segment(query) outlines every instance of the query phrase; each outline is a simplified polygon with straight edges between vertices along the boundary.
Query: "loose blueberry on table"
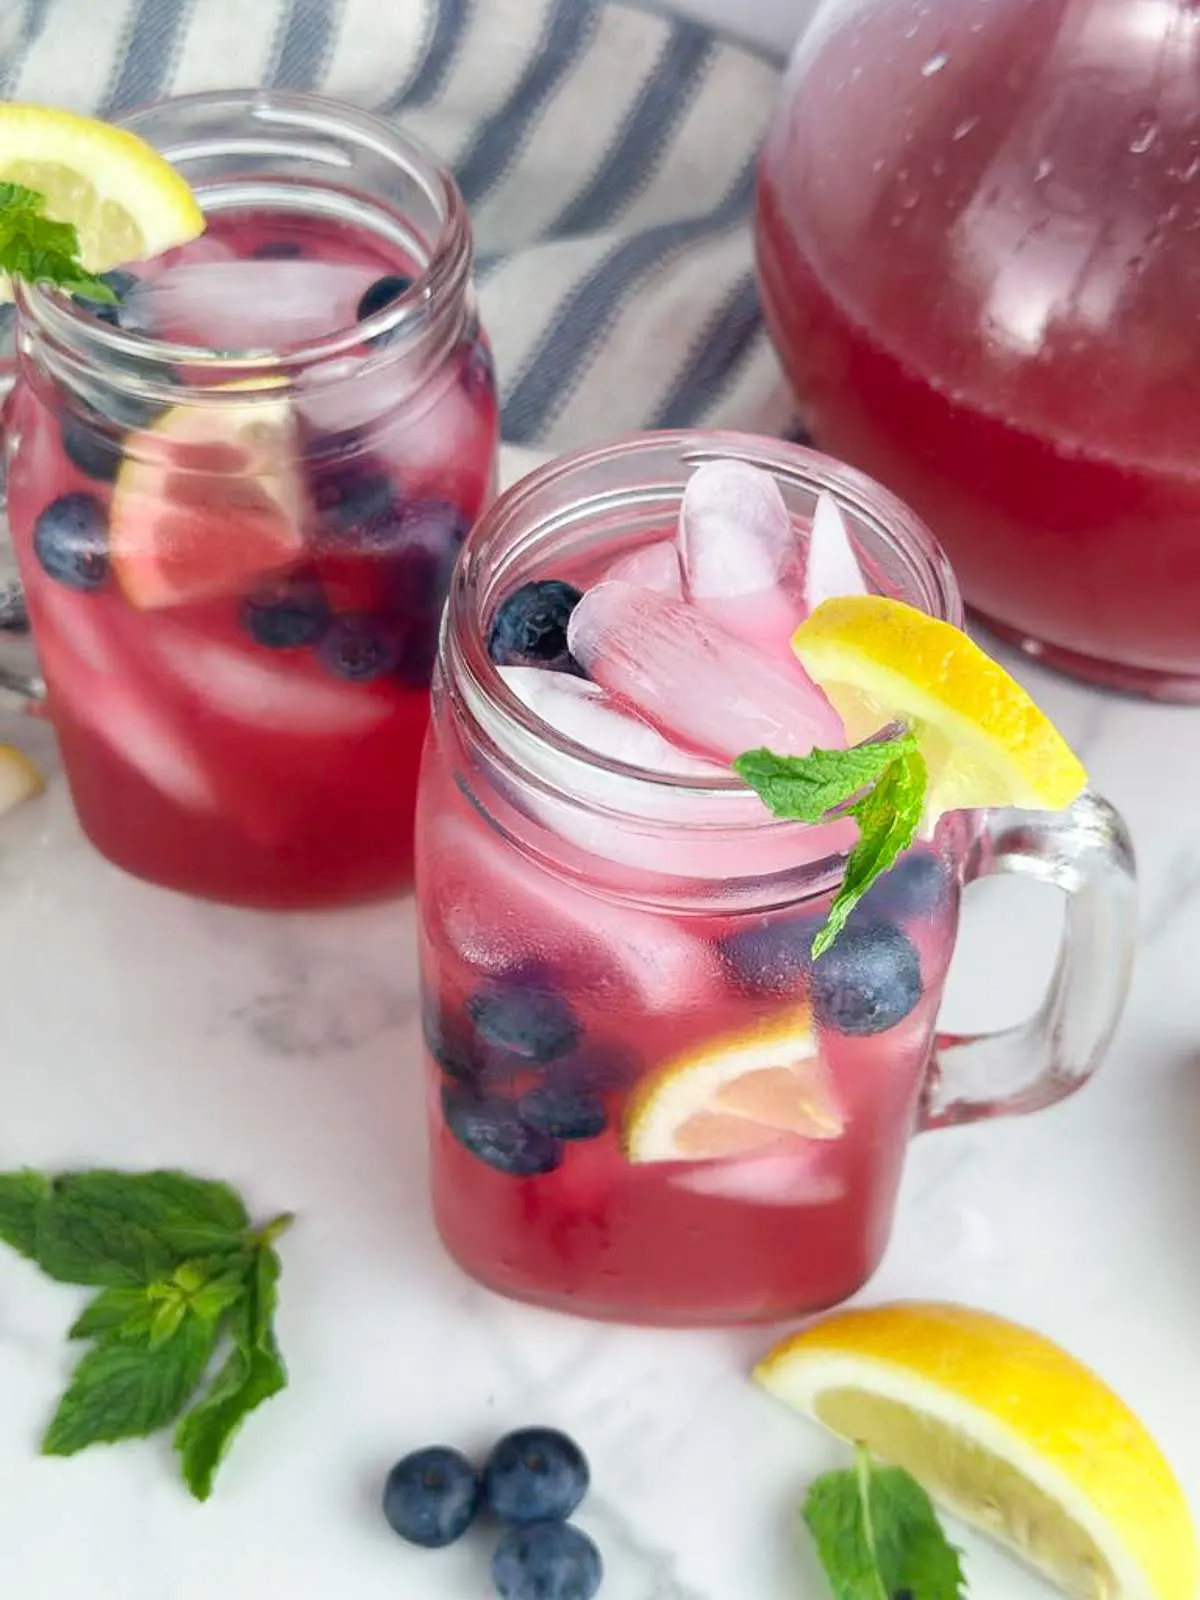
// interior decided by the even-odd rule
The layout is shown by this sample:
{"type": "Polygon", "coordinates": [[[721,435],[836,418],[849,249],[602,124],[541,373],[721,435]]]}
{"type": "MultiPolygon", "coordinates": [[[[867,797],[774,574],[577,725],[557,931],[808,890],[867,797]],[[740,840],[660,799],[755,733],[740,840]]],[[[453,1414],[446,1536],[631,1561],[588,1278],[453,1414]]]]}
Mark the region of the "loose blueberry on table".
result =
{"type": "Polygon", "coordinates": [[[566,1520],[585,1498],[591,1480],[587,1461],[577,1444],[561,1431],[543,1427],[531,1427],[511,1432],[498,1442],[489,1457],[483,1475],[483,1503],[502,1522],[520,1524],[566,1520]]]}
{"type": "Polygon", "coordinates": [[[492,1574],[494,1587],[501,1600],[591,1600],[599,1591],[603,1578],[602,1558],[594,1542],[577,1527],[559,1522],[513,1528],[502,1539],[493,1557],[492,1574]]]}
{"type": "Polygon", "coordinates": [[[575,586],[559,580],[532,580],[520,586],[501,603],[492,620],[488,635],[488,648],[491,659],[500,666],[530,666],[582,675],[582,671],[570,655],[567,642],[567,630],[571,615],[583,595],[575,586]]]}
{"type": "Polygon", "coordinates": [[[409,1542],[427,1549],[441,1549],[459,1540],[473,1521],[480,1506],[482,1489],[478,1472],[462,1453],[446,1447],[434,1446],[419,1450],[403,1458],[390,1470],[384,1487],[383,1508],[388,1523],[398,1535],[409,1542]]]}

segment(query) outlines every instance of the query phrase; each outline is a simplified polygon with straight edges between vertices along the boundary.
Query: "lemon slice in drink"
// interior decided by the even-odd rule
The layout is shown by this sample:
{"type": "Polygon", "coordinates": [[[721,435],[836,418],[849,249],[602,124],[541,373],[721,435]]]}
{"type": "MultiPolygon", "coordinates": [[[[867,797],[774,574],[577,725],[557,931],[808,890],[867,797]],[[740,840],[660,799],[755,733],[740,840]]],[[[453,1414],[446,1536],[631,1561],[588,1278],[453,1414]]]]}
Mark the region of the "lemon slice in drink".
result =
{"type": "MultiPolygon", "coordinates": [[[[162,156],[134,134],[101,121],[50,107],[10,103],[0,104],[0,182],[16,183],[37,191],[46,199],[46,215],[77,227],[83,266],[98,273],[128,261],[151,258],[202,234],[205,218],[184,178],[162,156]]],[[[0,274],[0,301],[10,298],[8,283],[0,274]]]]}
{"type": "Polygon", "coordinates": [[[928,769],[927,818],[958,808],[1015,807],[1054,810],[1067,807],[1086,786],[1086,772],[1067,744],[1023,688],[960,630],[896,600],[869,594],[827,599],[795,632],[791,646],[806,671],[820,685],[841,715],[850,741],[856,742],[899,720],[916,729],[928,769]]]}
{"type": "Polygon", "coordinates": [[[1183,1493],[1164,1457],[1139,1421],[1100,1379],[1048,1339],[990,1314],[936,1302],[900,1304],[834,1314],[781,1343],[756,1367],[755,1380],[776,1397],[848,1440],[865,1443],[882,1461],[906,1468],[947,1509],[990,1534],[1079,1600],[1195,1600],[1198,1571],[1197,1540],[1183,1493]]]}
{"type": "Polygon", "coordinates": [[[781,1025],[724,1037],[669,1061],[641,1082],[626,1111],[624,1138],[626,1154],[633,1163],[710,1160],[750,1154],[789,1135],[818,1140],[837,1139],[844,1123],[826,1067],[820,1058],[808,1010],[798,1010],[781,1025]]]}

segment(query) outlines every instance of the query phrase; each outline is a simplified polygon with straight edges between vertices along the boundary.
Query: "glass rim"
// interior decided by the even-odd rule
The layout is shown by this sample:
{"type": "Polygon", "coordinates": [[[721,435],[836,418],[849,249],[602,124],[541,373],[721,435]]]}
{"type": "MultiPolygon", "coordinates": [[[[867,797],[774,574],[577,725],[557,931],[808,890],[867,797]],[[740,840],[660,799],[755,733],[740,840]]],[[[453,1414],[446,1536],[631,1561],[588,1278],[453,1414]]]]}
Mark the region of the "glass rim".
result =
{"type": "MultiPolygon", "coordinates": [[[[165,98],[116,119],[115,125],[139,133],[172,162],[209,153],[252,153],[254,144],[270,138],[270,130],[303,130],[330,140],[350,141],[390,161],[418,180],[441,217],[427,260],[406,291],[389,305],[360,322],[283,350],[251,348],[217,352],[202,346],[163,340],[112,325],[86,312],[67,292],[48,285],[15,282],[14,297],[21,315],[78,361],[120,369],[121,360],[138,362],[141,389],[194,393],[197,385],[150,378],[150,373],[168,373],[179,366],[252,384],[240,397],[241,403],[278,384],[281,377],[350,356],[385,334],[385,344],[372,343],[372,356],[359,357],[359,371],[373,372],[419,350],[439,324],[438,307],[462,294],[473,266],[473,238],[466,206],[453,174],[421,140],[370,112],[322,95],[258,89],[207,91],[165,98]],[[144,132],[158,118],[190,110],[244,114],[262,124],[260,132],[195,135],[157,141],[144,132]]],[[[215,405],[228,397],[210,389],[208,396],[215,405]]]]}
{"type": "MultiPolygon", "coordinates": [[[[633,433],[560,456],[524,476],[492,504],[467,536],[454,577],[439,639],[440,674],[457,711],[469,719],[473,738],[483,734],[490,748],[526,783],[589,812],[653,828],[744,832],[748,829],[821,827],[773,817],[736,773],[719,782],[703,777],[657,773],[601,755],[554,730],[527,708],[505,682],[486,649],[484,606],[489,596],[481,572],[493,547],[505,532],[525,524],[524,551],[528,552],[553,521],[535,510],[549,491],[567,488],[576,476],[606,464],[673,455],[679,468],[688,469],[712,459],[734,459],[764,468],[790,486],[813,492],[826,491],[883,536],[923,591],[929,613],[960,627],[963,622],[962,602],[949,561],[928,528],[903,502],[867,475],[803,446],[763,436],[725,430],[698,429],[633,433]],[[581,796],[569,781],[572,770],[615,779],[626,785],[631,805],[617,810],[581,796]],[[707,820],[658,821],[651,800],[667,793],[691,798],[725,811],[707,820]],[[521,758],[520,750],[545,748],[563,768],[562,783],[551,786],[521,758]],[[638,794],[648,802],[646,810],[636,806],[638,794]]],[[[612,507],[615,497],[639,494],[627,487],[574,500],[571,520],[584,522],[589,508],[612,507]]],[[[684,485],[649,479],[640,502],[651,492],[680,499],[684,485]]],[[[846,860],[843,853],[820,864],[825,872],[846,860]]]]}

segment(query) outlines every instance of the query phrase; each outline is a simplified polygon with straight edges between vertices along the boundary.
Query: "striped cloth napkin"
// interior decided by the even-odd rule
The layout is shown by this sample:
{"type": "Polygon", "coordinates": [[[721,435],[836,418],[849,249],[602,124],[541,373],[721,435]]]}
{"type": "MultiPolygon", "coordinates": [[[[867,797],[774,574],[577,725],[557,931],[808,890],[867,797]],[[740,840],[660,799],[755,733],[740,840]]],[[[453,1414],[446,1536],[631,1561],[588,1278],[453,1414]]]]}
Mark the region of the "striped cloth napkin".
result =
{"type": "Polygon", "coordinates": [[[164,95],[259,84],[328,94],[394,118],[433,147],[455,171],[475,221],[483,314],[496,348],[506,441],[545,451],[563,450],[626,430],[706,424],[785,432],[791,411],[757,312],[750,228],[755,153],[779,83],[779,66],[695,23],[615,0],[0,0],[0,94],[112,116],[164,95]]]}

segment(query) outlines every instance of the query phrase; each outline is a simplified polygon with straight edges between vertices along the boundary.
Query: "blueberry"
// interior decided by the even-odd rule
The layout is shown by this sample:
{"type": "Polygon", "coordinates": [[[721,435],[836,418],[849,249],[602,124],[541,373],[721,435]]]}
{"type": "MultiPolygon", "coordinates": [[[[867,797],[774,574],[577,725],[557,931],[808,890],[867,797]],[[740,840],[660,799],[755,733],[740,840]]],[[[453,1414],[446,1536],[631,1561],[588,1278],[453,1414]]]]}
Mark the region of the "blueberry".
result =
{"type": "Polygon", "coordinates": [[[603,1582],[603,1564],[599,1551],[593,1541],[579,1529],[567,1523],[542,1523],[510,1530],[501,1540],[492,1560],[493,1583],[500,1600],[593,1600],[603,1582]]]}
{"type": "Polygon", "coordinates": [[[322,531],[335,536],[339,530],[350,532],[368,528],[378,519],[391,514],[395,493],[391,478],[383,468],[370,462],[357,464],[344,461],[321,469],[314,477],[312,488],[313,503],[322,523],[322,531]]]}
{"type": "MultiPolygon", "coordinates": [[[[400,274],[390,274],[380,278],[367,289],[361,298],[356,309],[356,318],[360,322],[386,309],[412,288],[414,280],[408,276],[400,274]]],[[[390,329],[375,336],[371,342],[376,345],[386,345],[399,330],[390,329]]]]}
{"type": "Polygon", "coordinates": [[[64,452],[74,465],[88,477],[101,482],[110,482],[115,478],[123,459],[123,446],[121,438],[113,433],[111,425],[89,408],[89,412],[81,415],[67,410],[61,416],[60,435],[64,452]]]}
{"type": "Polygon", "coordinates": [[[304,648],[317,643],[323,636],[330,624],[329,606],[321,587],[314,579],[294,578],[271,587],[254,592],[244,600],[241,609],[241,623],[257,643],[269,649],[280,650],[304,648]]]}
{"type": "Polygon", "coordinates": [[[558,580],[533,580],[525,583],[506,598],[493,617],[488,636],[488,649],[492,660],[500,665],[534,665],[549,669],[578,673],[580,669],[570,656],[567,644],[567,628],[571,614],[582,596],[576,587],[558,580]]]}
{"type": "Polygon", "coordinates": [[[481,1091],[485,1088],[498,1091],[515,1080],[530,1075],[533,1066],[528,1059],[509,1050],[490,1044],[477,1033],[468,1018],[457,1012],[446,1013],[431,995],[424,1000],[422,1011],[424,1036],[430,1053],[446,1076],[461,1084],[481,1091]]]}
{"type": "Polygon", "coordinates": [[[920,955],[906,934],[892,922],[851,921],[832,945],[811,967],[813,1010],[819,1023],[846,1035],[863,1036],[878,1034],[896,1025],[911,1012],[921,995],[920,955]]]}
{"type": "Polygon", "coordinates": [[[253,260],[287,260],[301,258],[304,253],[302,245],[294,240],[279,239],[264,242],[255,247],[252,253],[253,260]]]}
{"type": "Polygon", "coordinates": [[[116,297],[116,304],[90,299],[83,295],[74,296],[76,305],[94,317],[116,328],[121,326],[120,313],[125,297],[138,281],[135,275],[119,269],[99,274],[100,280],[108,286],[116,297]]]}
{"type": "Polygon", "coordinates": [[[547,972],[537,966],[516,969],[476,992],[467,1002],[467,1010],[480,1036],[488,1043],[534,1063],[547,1063],[567,1054],[578,1043],[582,1030],[570,1003],[547,972]]]}
{"type": "Polygon", "coordinates": [[[101,587],[107,578],[109,567],[107,551],[107,516],[101,503],[92,493],[76,492],[60,496],[45,507],[36,520],[33,535],[34,550],[43,569],[54,579],[76,590],[92,591],[101,587]]]}
{"type": "Polygon", "coordinates": [[[318,649],[319,656],[325,665],[338,676],[357,683],[371,682],[388,673],[396,666],[400,651],[394,629],[378,619],[358,614],[348,614],[334,618],[322,637],[318,649]]]}
{"type": "Polygon", "coordinates": [[[608,1124],[607,1111],[602,1101],[596,1095],[564,1083],[545,1083],[523,1095],[517,1104],[517,1110],[523,1121],[536,1130],[556,1138],[569,1141],[594,1139],[604,1133],[608,1124]]]}
{"type": "Polygon", "coordinates": [[[563,1157],[563,1147],[559,1141],[532,1128],[521,1119],[511,1102],[453,1084],[445,1084],[442,1094],[443,1113],[448,1131],[470,1152],[493,1169],[508,1176],[522,1178],[544,1175],[560,1167],[563,1157]]]}
{"type": "Polygon", "coordinates": [[[811,959],[811,946],[820,923],[809,917],[769,920],[763,919],[727,937],[720,946],[721,957],[739,988],[750,994],[784,998],[794,994],[807,982],[811,959]]]}
{"type": "Polygon", "coordinates": [[[500,1521],[520,1525],[543,1522],[566,1521],[586,1496],[590,1478],[587,1460],[577,1444],[561,1431],[545,1427],[529,1427],[506,1434],[496,1445],[488,1458],[483,1475],[484,1504],[500,1521]]]}
{"type": "Polygon", "coordinates": [[[480,1506],[481,1490],[480,1478],[472,1464],[457,1450],[434,1446],[417,1451],[401,1459],[389,1472],[383,1492],[383,1512],[391,1528],[408,1542],[429,1549],[441,1549],[459,1540],[474,1519],[480,1506]]]}
{"type": "Polygon", "coordinates": [[[858,920],[905,919],[929,914],[947,899],[951,880],[950,866],[940,854],[929,850],[914,850],[905,855],[888,871],[877,878],[852,915],[858,920]]]}

